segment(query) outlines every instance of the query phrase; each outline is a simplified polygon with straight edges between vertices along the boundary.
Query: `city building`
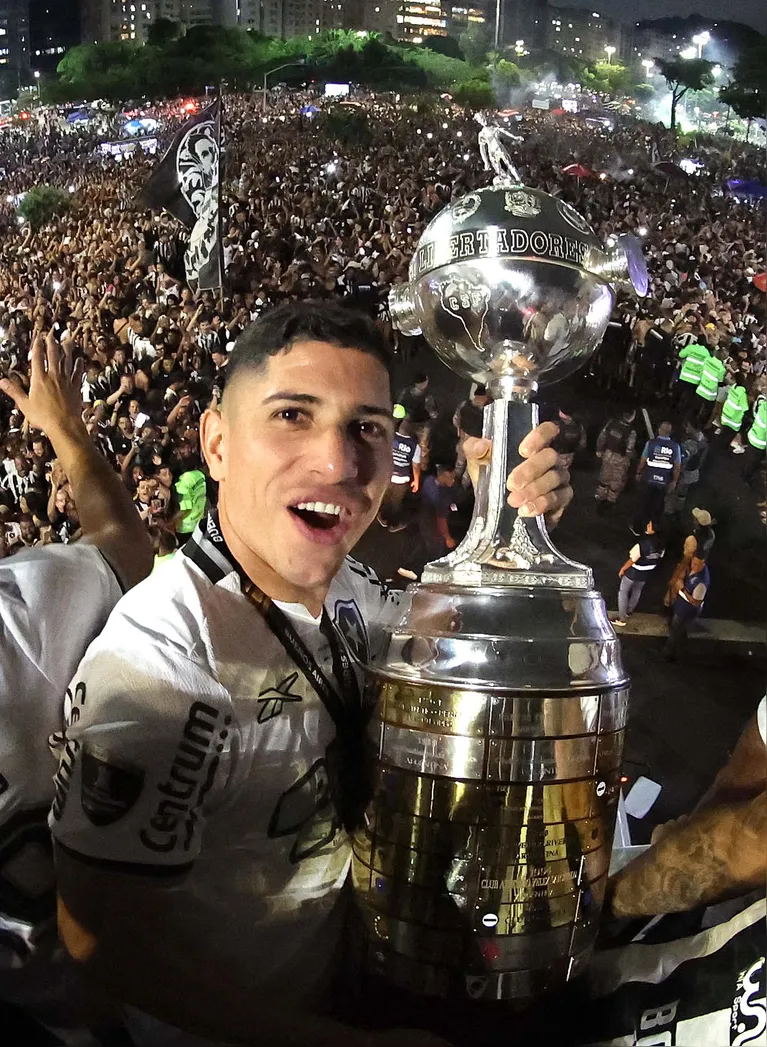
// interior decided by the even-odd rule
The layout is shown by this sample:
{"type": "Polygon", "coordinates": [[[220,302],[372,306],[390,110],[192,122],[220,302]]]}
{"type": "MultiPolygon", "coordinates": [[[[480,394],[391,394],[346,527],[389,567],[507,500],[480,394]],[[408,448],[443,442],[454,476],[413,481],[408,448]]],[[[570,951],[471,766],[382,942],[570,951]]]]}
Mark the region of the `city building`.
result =
{"type": "Polygon", "coordinates": [[[29,0],[0,0],[0,99],[8,99],[17,95],[19,89],[30,84],[32,77],[30,64],[29,9],[29,0]]]}
{"type": "Polygon", "coordinates": [[[394,35],[397,39],[417,43],[430,36],[448,36],[448,19],[446,7],[441,0],[402,0],[398,7],[396,18],[396,30],[394,35]]]}
{"type": "Polygon", "coordinates": [[[488,13],[488,20],[493,32],[494,40],[496,33],[496,17],[498,17],[497,37],[502,47],[516,46],[529,51],[541,50],[546,44],[546,29],[550,8],[546,0],[500,0],[500,5],[491,4],[488,13]]]}
{"type": "Polygon", "coordinates": [[[81,42],[80,10],[78,0],[29,0],[29,21],[30,61],[33,71],[50,74],[54,73],[57,66],[65,52],[81,42]]]}
{"type": "Polygon", "coordinates": [[[622,25],[599,12],[573,8],[551,6],[547,10],[545,37],[545,47],[588,62],[605,61],[622,61],[626,55],[626,45],[622,25]]]}

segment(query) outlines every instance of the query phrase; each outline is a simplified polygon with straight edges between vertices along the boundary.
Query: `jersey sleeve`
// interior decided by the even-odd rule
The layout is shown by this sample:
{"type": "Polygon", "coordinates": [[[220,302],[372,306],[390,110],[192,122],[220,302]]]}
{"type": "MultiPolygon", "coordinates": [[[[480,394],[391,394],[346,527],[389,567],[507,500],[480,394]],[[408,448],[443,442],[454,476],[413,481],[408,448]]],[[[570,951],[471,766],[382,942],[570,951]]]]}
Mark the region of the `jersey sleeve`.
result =
{"type": "Polygon", "coordinates": [[[674,444],[673,458],[674,464],[679,465],[681,464],[682,458],[681,448],[680,448],[679,444],[674,444]]]}
{"type": "Polygon", "coordinates": [[[119,609],[80,665],[67,695],[65,730],[49,823],[56,843],[81,859],[116,869],[157,875],[178,874],[189,868],[199,853],[203,830],[211,809],[224,794],[236,729],[230,698],[209,670],[170,643],[163,643],[120,617],[119,609]]]}

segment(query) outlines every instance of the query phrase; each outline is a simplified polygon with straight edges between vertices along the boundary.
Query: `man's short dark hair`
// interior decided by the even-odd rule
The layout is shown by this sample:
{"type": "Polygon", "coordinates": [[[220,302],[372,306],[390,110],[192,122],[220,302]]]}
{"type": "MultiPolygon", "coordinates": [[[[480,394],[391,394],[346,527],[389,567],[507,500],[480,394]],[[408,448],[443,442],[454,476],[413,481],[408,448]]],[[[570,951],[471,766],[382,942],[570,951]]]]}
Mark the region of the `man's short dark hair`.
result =
{"type": "Polygon", "coordinates": [[[243,371],[262,371],[269,358],[290,350],[293,345],[302,341],[324,342],[340,347],[353,348],[373,356],[382,364],[391,380],[393,361],[392,352],[383,335],[370,318],[360,311],[346,308],[333,301],[307,299],[300,301],[286,302],[265,312],[238,337],[230,354],[225,372],[225,389],[231,386],[234,379],[243,371]]]}

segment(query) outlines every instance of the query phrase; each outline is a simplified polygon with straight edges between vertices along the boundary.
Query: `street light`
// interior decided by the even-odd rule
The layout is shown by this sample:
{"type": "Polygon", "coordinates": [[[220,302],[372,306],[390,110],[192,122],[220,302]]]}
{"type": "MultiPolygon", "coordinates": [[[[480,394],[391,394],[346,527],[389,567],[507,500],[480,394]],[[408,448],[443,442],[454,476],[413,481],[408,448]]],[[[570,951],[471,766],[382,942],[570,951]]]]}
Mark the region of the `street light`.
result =
{"type": "Polygon", "coordinates": [[[41,89],[40,80],[41,74],[39,70],[34,70],[34,76],[36,83],[37,89],[38,103],[40,102],[41,96],[41,89]]]}
{"type": "Polygon", "coordinates": [[[680,52],[680,57],[685,60],[690,60],[694,59],[698,56],[698,52],[696,46],[690,46],[680,52]]]}
{"type": "Polygon", "coordinates": [[[266,112],[267,94],[267,84],[268,76],[279,71],[289,67],[300,66],[305,65],[306,59],[303,57],[291,62],[282,64],[264,73],[263,82],[263,87],[262,110],[266,112]]]}
{"type": "Polygon", "coordinates": [[[605,45],[604,50],[608,56],[608,64],[611,64],[613,55],[616,51],[616,47],[611,45],[605,45]]]}
{"type": "Polygon", "coordinates": [[[697,57],[699,60],[702,56],[703,48],[708,44],[711,38],[709,31],[704,31],[692,37],[693,43],[697,48],[697,57]]]}
{"type": "Polygon", "coordinates": [[[717,64],[712,69],[712,74],[715,78],[719,78],[722,74],[723,70],[721,66],[717,64]]]}
{"type": "Polygon", "coordinates": [[[644,67],[646,76],[649,77],[651,72],[654,66],[654,61],[651,59],[645,59],[641,61],[642,66],[644,67]]]}

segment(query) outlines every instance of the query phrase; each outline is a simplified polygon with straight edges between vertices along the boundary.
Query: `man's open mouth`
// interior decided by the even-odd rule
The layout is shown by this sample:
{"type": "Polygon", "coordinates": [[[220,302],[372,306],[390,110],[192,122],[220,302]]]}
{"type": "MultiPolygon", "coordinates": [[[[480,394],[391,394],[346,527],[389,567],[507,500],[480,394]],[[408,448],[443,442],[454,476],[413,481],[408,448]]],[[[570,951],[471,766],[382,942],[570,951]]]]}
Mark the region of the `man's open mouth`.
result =
{"type": "Polygon", "coordinates": [[[319,531],[330,531],[338,524],[343,510],[341,506],[333,503],[313,502],[303,502],[289,508],[290,512],[308,526],[319,531]]]}

